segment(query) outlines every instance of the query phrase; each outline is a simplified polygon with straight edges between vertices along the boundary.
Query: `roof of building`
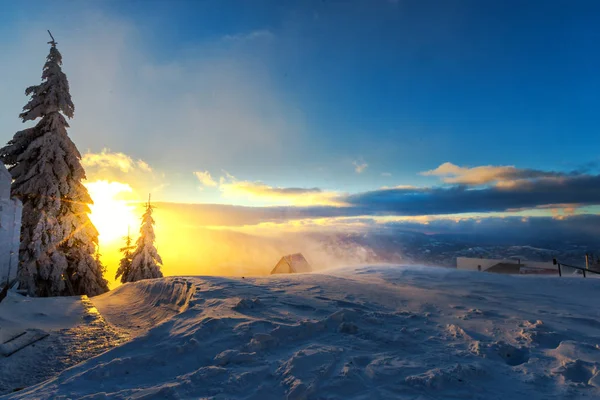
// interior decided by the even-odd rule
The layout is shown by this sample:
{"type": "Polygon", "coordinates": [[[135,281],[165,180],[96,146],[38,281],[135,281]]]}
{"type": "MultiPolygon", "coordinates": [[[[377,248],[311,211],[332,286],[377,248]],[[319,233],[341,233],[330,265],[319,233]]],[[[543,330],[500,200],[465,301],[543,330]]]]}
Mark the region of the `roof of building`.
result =
{"type": "Polygon", "coordinates": [[[509,263],[501,262],[487,269],[486,272],[496,273],[515,274],[519,274],[522,265],[513,263],[509,263]]]}

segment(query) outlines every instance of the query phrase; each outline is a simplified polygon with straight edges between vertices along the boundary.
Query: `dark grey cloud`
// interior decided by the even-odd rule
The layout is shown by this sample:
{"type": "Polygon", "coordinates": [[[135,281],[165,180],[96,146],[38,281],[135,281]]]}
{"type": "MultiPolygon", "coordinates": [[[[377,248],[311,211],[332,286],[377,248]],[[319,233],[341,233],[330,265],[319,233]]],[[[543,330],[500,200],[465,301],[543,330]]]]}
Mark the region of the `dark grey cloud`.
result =
{"type": "Polygon", "coordinates": [[[168,213],[170,220],[184,225],[197,226],[231,226],[252,225],[264,222],[282,222],[306,218],[313,218],[339,216],[345,216],[350,210],[345,208],[327,207],[294,207],[290,206],[268,207],[252,207],[218,204],[192,204],[170,203],[156,203],[158,212],[168,213]]]}
{"type": "Polygon", "coordinates": [[[351,209],[364,215],[374,215],[383,214],[408,216],[425,215],[436,215],[477,212],[501,212],[513,209],[533,208],[558,204],[566,204],[589,205],[600,204],[600,176],[592,175],[580,175],[557,178],[519,181],[512,186],[504,187],[471,188],[464,186],[457,186],[446,188],[406,188],[377,190],[348,196],[345,201],[351,205],[351,209]]]}

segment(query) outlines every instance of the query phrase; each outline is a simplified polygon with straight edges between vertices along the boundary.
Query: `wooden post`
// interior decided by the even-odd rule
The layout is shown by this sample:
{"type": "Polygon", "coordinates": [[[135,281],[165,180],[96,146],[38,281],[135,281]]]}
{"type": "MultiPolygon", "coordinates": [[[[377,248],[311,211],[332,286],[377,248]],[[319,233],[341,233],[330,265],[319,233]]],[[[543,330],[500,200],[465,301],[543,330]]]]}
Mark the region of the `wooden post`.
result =
{"type": "Polygon", "coordinates": [[[589,266],[589,254],[586,253],[585,256],[585,268],[588,269],[589,269],[588,264],[589,266]]]}

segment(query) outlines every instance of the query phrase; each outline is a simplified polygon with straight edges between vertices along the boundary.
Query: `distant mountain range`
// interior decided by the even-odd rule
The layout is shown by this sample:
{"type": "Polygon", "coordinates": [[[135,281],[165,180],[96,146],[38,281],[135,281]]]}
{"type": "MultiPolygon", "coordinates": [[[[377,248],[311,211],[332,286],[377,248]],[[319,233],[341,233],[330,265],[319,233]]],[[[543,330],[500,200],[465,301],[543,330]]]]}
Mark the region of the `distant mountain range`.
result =
{"type": "Polygon", "coordinates": [[[334,257],[346,260],[350,264],[379,263],[404,263],[456,267],[456,257],[477,257],[503,259],[516,259],[534,261],[551,261],[554,257],[563,262],[584,266],[586,253],[598,253],[598,246],[589,243],[583,244],[571,241],[541,240],[525,243],[521,241],[495,240],[489,237],[475,237],[471,235],[431,234],[408,231],[394,231],[384,233],[316,234],[311,237],[322,244],[322,250],[334,257]]]}

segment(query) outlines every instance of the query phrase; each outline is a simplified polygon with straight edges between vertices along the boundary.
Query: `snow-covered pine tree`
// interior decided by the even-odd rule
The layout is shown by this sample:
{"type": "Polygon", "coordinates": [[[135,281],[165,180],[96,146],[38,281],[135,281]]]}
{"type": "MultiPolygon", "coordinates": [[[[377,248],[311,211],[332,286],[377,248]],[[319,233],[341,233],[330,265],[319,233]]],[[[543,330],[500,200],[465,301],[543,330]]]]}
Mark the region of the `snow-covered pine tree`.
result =
{"type": "Polygon", "coordinates": [[[160,267],[162,261],[154,245],[155,239],[154,226],[155,222],[152,216],[153,208],[149,199],[144,213],[142,217],[142,223],[140,229],[140,236],[136,242],[136,248],[131,257],[131,265],[126,281],[122,277],[122,282],[133,282],[144,279],[158,278],[163,277],[160,267]]]}
{"type": "Polygon", "coordinates": [[[74,110],[66,75],[61,70],[62,58],[52,37],[50,51],[43,69],[41,84],[27,88],[25,94],[32,97],[19,116],[25,122],[40,119],[35,126],[16,133],[11,141],[0,150],[0,160],[8,166],[13,179],[12,194],[23,201],[23,210],[18,273],[20,288],[35,296],[80,295],[96,295],[108,291],[108,284],[103,275],[103,268],[95,259],[94,255],[98,240],[98,233],[88,216],[92,200],[82,182],[85,177],[85,172],[80,162],[81,155],[67,133],[68,124],[65,117],[73,118],[74,110]]]}
{"type": "Polygon", "coordinates": [[[125,246],[119,249],[120,252],[124,254],[120,261],[118,269],[115,276],[115,280],[120,278],[121,282],[124,283],[128,282],[130,272],[131,268],[132,254],[132,250],[136,247],[132,245],[132,240],[130,235],[128,231],[128,235],[124,238],[125,242],[125,246]]]}

